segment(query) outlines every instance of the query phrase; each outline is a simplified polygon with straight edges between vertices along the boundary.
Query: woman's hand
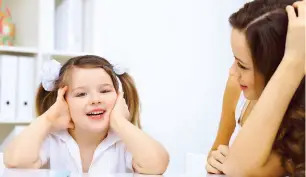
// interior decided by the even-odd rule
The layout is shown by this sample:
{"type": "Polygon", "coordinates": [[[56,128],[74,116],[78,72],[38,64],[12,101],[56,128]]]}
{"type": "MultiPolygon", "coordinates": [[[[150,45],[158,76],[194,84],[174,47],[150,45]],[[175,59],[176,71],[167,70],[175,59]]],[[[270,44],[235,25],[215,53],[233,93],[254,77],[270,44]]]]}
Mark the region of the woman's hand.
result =
{"type": "Polygon", "coordinates": [[[219,145],[217,150],[213,151],[211,151],[207,160],[206,169],[208,173],[219,174],[223,174],[222,167],[223,164],[229,151],[229,147],[225,145],[219,145]]]}
{"type": "MultiPolygon", "coordinates": [[[[291,6],[287,6],[286,9],[288,16],[288,29],[286,42],[286,46],[284,58],[295,60],[295,62],[299,62],[300,66],[305,66],[305,32],[306,34],[305,27],[305,21],[306,1],[305,0],[296,2],[291,6]],[[298,13],[299,14],[296,14],[294,8],[296,8],[298,13]]],[[[304,68],[304,72],[306,72],[306,68],[304,68]]]]}
{"type": "Polygon", "coordinates": [[[74,128],[74,125],[71,118],[68,105],[64,97],[65,94],[68,88],[66,85],[65,87],[61,88],[58,89],[57,97],[56,102],[41,116],[44,117],[45,117],[51,125],[51,131],[57,131],[70,128],[74,128]]]}

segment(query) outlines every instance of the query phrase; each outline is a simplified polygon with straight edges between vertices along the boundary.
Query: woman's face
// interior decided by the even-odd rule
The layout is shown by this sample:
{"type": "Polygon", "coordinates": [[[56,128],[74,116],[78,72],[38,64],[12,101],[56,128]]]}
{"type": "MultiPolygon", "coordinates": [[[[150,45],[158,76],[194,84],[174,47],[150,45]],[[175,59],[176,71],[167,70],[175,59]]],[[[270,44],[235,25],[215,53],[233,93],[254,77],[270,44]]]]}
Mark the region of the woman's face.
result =
{"type": "Polygon", "coordinates": [[[236,79],[239,84],[241,89],[243,92],[245,97],[250,100],[257,100],[261,94],[263,90],[265,85],[264,82],[264,78],[262,74],[258,72],[254,66],[253,61],[249,47],[247,42],[246,39],[245,33],[236,29],[232,29],[231,38],[231,43],[232,51],[234,55],[234,61],[230,69],[230,75],[236,79]]]}

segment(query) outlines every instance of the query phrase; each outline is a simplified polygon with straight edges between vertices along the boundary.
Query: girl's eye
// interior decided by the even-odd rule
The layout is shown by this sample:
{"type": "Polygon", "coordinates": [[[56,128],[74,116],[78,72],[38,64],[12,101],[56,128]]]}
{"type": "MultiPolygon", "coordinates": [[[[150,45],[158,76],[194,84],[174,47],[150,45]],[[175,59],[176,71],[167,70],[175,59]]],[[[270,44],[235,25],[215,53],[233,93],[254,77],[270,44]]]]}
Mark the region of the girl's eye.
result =
{"type": "Polygon", "coordinates": [[[245,70],[249,69],[245,67],[238,62],[237,64],[241,69],[245,70]]]}
{"type": "Polygon", "coordinates": [[[86,95],[87,94],[83,92],[82,93],[78,93],[77,92],[76,97],[82,97],[86,95]]]}
{"type": "Polygon", "coordinates": [[[101,93],[107,93],[111,91],[112,90],[101,90],[101,93]]]}

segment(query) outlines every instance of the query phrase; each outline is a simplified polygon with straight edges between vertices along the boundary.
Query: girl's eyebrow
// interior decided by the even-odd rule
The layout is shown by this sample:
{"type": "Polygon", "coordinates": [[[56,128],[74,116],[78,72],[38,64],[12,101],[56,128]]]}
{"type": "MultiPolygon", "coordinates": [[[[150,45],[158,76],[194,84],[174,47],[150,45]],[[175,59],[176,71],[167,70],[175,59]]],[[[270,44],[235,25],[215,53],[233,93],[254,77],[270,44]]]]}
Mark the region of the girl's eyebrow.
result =
{"type": "Polygon", "coordinates": [[[100,85],[104,86],[112,86],[112,84],[106,83],[100,85]]]}
{"type": "MultiPolygon", "coordinates": [[[[87,87],[83,86],[78,86],[80,87],[73,88],[72,91],[73,92],[75,90],[80,89],[84,89],[87,87]]],[[[112,84],[106,83],[98,85],[103,87],[107,86],[112,86],[112,84]]]]}
{"type": "Polygon", "coordinates": [[[81,89],[85,89],[85,87],[84,86],[80,86],[80,87],[73,88],[72,91],[73,93],[74,90],[81,89]]]}

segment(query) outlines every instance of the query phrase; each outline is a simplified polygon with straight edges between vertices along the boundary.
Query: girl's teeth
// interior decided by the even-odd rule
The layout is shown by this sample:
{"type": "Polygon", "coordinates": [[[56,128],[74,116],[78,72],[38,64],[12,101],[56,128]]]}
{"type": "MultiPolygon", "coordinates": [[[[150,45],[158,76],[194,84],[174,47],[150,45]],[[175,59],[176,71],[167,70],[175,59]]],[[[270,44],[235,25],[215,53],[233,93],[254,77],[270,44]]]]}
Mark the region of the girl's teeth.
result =
{"type": "Polygon", "coordinates": [[[98,112],[87,113],[89,114],[87,115],[99,115],[105,113],[102,111],[98,112]]]}

